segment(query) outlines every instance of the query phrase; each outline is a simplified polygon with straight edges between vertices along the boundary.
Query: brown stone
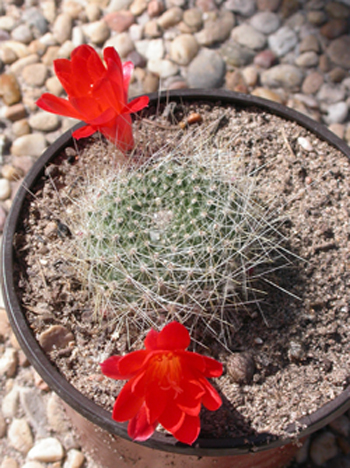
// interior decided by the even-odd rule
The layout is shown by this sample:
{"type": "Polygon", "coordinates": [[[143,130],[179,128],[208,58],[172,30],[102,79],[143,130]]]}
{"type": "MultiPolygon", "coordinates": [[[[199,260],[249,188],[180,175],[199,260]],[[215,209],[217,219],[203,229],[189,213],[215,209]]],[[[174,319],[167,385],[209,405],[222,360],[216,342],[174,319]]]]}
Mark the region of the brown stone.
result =
{"type": "Polygon", "coordinates": [[[19,102],[20,102],[22,97],[20,87],[16,78],[16,76],[10,73],[4,73],[0,75],[0,96],[2,97],[3,101],[6,105],[10,106],[19,102]]]}

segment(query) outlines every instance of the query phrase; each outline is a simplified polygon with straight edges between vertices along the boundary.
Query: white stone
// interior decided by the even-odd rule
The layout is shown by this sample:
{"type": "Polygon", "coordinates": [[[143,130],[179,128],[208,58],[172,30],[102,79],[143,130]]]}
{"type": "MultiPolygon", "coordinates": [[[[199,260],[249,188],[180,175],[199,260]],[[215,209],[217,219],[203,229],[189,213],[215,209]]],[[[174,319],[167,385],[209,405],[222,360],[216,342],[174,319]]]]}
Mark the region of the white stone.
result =
{"type": "Polygon", "coordinates": [[[11,193],[11,187],[10,183],[7,179],[3,178],[0,178],[0,200],[3,201],[10,197],[11,193]]]}
{"type": "Polygon", "coordinates": [[[26,454],[32,448],[33,444],[33,437],[29,425],[25,419],[14,419],[9,427],[8,434],[9,445],[11,446],[21,453],[26,454]]]}
{"type": "MultiPolygon", "coordinates": [[[[0,359],[0,376],[6,375],[8,377],[12,377],[16,373],[18,361],[17,352],[14,348],[6,348],[4,353],[3,354],[0,359]]],[[[3,179],[1,180],[5,180],[7,179],[3,179]]]]}
{"type": "Polygon", "coordinates": [[[177,74],[178,70],[178,66],[169,60],[165,59],[163,60],[149,60],[147,66],[148,70],[157,75],[161,78],[166,78],[177,74]]]}
{"type": "Polygon", "coordinates": [[[64,453],[63,448],[61,444],[57,439],[52,437],[47,437],[49,438],[42,439],[35,443],[35,444],[30,450],[27,455],[28,460],[34,460],[46,463],[50,463],[62,460],[64,453]]]}
{"type": "Polygon", "coordinates": [[[124,58],[131,52],[135,49],[135,48],[134,44],[129,35],[128,32],[124,32],[110,38],[105,44],[104,47],[108,47],[110,46],[114,47],[121,57],[124,58]]]}
{"type": "Polygon", "coordinates": [[[80,468],[84,462],[85,458],[82,452],[78,450],[74,449],[72,449],[68,451],[65,463],[64,462],[63,468],[80,468]]]}
{"type": "Polygon", "coordinates": [[[165,53],[164,41],[160,38],[161,39],[154,39],[149,41],[145,56],[148,60],[158,60],[163,58],[165,53]]]}
{"type": "Polygon", "coordinates": [[[15,418],[16,415],[18,410],[19,402],[19,390],[17,386],[14,386],[4,397],[2,403],[2,413],[5,418],[11,419],[15,418]]]}
{"type": "Polygon", "coordinates": [[[28,156],[39,157],[42,153],[46,147],[46,142],[45,138],[42,134],[38,133],[34,133],[32,134],[24,135],[19,137],[15,139],[11,147],[11,154],[17,156],[28,156]]]}

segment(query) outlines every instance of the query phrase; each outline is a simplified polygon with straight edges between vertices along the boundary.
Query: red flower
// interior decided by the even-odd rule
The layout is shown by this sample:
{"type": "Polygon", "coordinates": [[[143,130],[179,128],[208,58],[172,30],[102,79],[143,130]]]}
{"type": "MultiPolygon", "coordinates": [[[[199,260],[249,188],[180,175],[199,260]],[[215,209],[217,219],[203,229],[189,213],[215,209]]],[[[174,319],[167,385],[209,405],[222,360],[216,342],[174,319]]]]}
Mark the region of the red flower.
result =
{"type": "Polygon", "coordinates": [[[83,121],[88,125],[72,133],[74,137],[78,139],[89,136],[98,130],[123,151],[131,150],[134,144],[133,139],[130,113],[137,112],[146,106],[149,101],[148,97],[144,96],[135,99],[128,104],[127,99],[128,87],[133,68],[132,62],[121,63],[120,57],[113,47],[107,47],[104,51],[104,58],[107,68],[105,66],[96,51],[88,45],[82,45],[73,50],[71,60],[65,59],[58,59],[54,61],[55,72],[68,96],[68,101],[51,94],[45,93],[37,100],[37,105],[44,110],[57,114],[75,118],[83,121]]]}
{"type": "Polygon", "coordinates": [[[147,440],[153,433],[159,423],[177,439],[183,443],[192,444],[198,437],[200,430],[200,423],[199,414],[202,402],[207,409],[214,411],[218,409],[222,403],[220,396],[207,380],[208,377],[218,377],[223,373],[222,364],[211,358],[186,350],[190,343],[190,336],[186,328],[178,322],[171,322],[158,333],[152,329],[148,334],[144,342],[146,350],[134,351],[124,356],[112,356],[101,364],[102,373],[114,379],[128,380],[116,400],[113,411],[113,419],[119,422],[124,422],[130,420],[128,427],[128,433],[131,438],[138,441],[147,440]]]}

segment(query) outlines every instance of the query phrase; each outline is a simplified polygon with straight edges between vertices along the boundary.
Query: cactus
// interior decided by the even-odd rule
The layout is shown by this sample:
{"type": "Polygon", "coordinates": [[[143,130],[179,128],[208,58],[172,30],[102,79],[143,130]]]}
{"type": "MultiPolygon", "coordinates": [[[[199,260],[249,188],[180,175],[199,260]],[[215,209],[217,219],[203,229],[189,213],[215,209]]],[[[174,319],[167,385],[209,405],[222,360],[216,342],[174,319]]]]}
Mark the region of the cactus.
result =
{"type": "Polygon", "coordinates": [[[211,150],[205,156],[200,152],[186,156],[176,151],[166,156],[156,155],[145,163],[124,166],[103,180],[96,178],[95,184],[89,184],[83,197],[75,202],[79,207],[80,217],[75,244],[79,265],[93,290],[98,310],[103,303],[107,307],[109,316],[120,327],[127,322],[132,322],[144,333],[150,326],[159,327],[164,321],[177,320],[192,328],[200,321],[227,347],[237,311],[250,299],[249,291],[254,277],[250,274],[254,268],[270,262],[271,255],[278,250],[278,234],[264,207],[253,196],[252,181],[247,177],[239,181],[234,178],[234,169],[226,165],[232,156],[211,150]]]}

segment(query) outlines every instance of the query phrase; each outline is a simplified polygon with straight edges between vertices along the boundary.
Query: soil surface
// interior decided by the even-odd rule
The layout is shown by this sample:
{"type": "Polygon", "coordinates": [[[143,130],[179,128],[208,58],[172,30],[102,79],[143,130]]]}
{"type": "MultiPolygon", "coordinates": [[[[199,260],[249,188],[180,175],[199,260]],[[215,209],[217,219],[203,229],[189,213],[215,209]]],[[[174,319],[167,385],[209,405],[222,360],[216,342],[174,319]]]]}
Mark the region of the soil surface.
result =
{"type": "MultiPolygon", "coordinates": [[[[249,294],[233,314],[230,310],[233,325],[229,327],[229,340],[218,340],[201,324],[191,348],[220,360],[224,365],[224,375],[212,382],[222,396],[223,404],[217,412],[202,411],[202,436],[207,438],[245,436],[260,433],[283,436],[288,425],[313,412],[342,392],[349,382],[350,370],[349,284],[350,240],[349,218],[350,168],[347,158],[337,150],[298,125],[259,110],[200,103],[196,106],[185,104],[160,108],[156,119],[152,107],[144,113],[145,119],[134,121],[136,144],[132,164],[140,165],[155,153],[191,151],[196,152],[202,146],[213,150],[233,161],[228,170],[229,177],[235,171],[239,187],[246,186],[259,201],[269,222],[278,227],[277,239],[279,256],[263,274],[263,265],[249,275],[249,294]],[[203,346],[197,341],[203,335],[203,346]]],[[[119,326],[117,334],[114,320],[105,313],[96,314],[96,306],[88,283],[72,257],[77,245],[77,207],[82,206],[90,182],[108,174],[126,161],[110,144],[96,137],[68,149],[48,167],[27,201],[15,246],[18,263],[18,291],[29,321],[36,336],[62,374],[80,391],[110,411],[122,384],[101,376],[99,364],[110,355],[124,353],[141,347],[147,330],[147,325],[139,333],[133,322],[128,329],[119,326]]],[[[157,324],[170,319],[168,310],[157,324]]]]}

